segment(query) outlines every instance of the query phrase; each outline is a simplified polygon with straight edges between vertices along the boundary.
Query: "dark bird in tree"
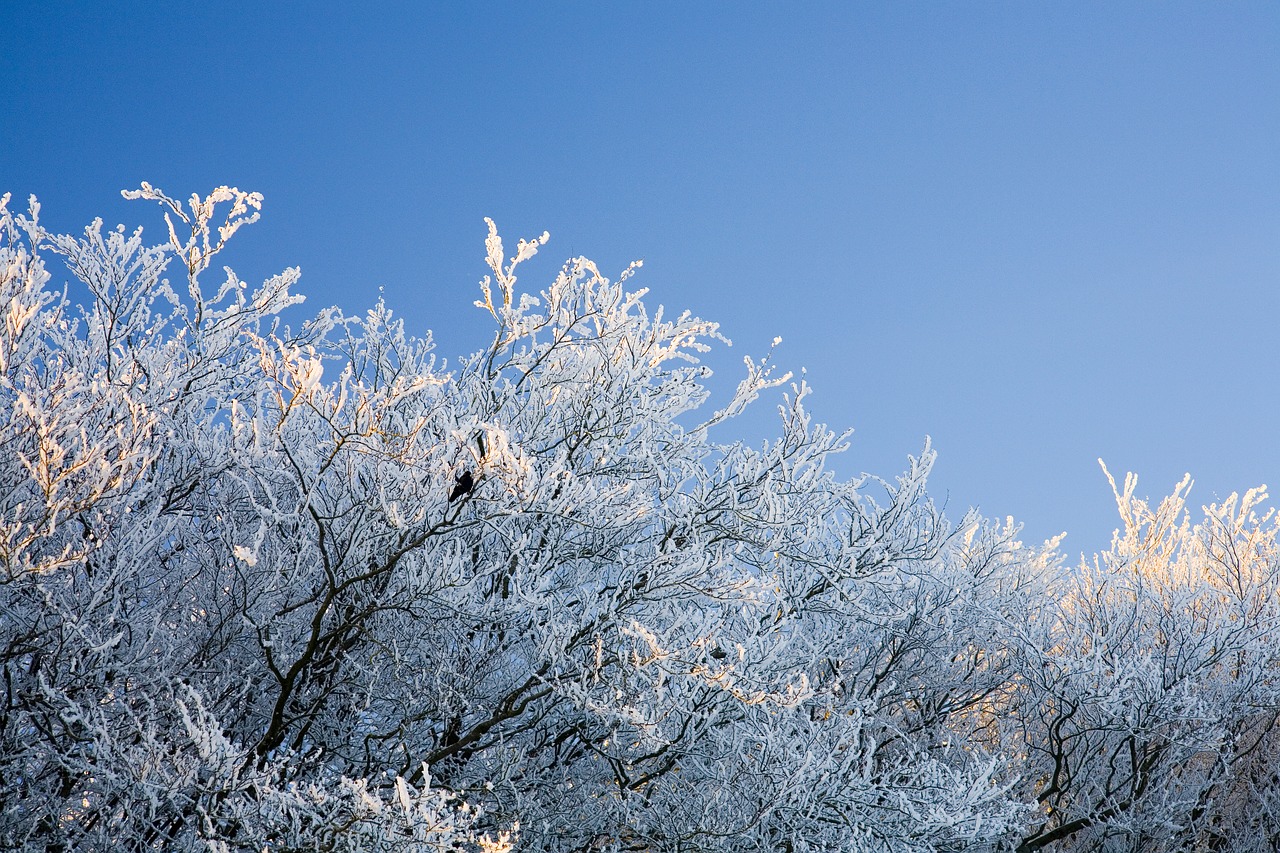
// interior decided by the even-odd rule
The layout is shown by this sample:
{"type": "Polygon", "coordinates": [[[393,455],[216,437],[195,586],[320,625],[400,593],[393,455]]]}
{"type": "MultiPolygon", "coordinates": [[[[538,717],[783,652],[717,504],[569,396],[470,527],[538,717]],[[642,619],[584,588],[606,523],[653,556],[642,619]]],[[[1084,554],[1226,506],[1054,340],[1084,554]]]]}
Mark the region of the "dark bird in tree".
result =
{"type": "Polygon", "coordinates": [[[447,500],[451,503],[460,498],[472,492],[474,485],[473,477],[470,471],[465,471],[455,477],[456,482],[447,500]]]}

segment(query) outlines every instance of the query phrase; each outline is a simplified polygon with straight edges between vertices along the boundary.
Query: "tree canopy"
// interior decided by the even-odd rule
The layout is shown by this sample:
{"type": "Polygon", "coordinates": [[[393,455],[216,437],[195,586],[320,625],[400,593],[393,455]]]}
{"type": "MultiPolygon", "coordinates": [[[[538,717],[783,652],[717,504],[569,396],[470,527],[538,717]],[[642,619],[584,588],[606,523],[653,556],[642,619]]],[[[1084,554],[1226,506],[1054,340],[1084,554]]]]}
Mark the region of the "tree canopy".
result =
{"type": "Polygon", "coordinates": [[[215,285],[211,265],[238,228],[256,221],[262,197],[227,187],[182,202],[147,184],[125,196],[160,204],[167,228],[161,244],[96,220],[78,237],[44,230],[34,198],[26,214],[0,209],[0,845],[45,850],[371,851],[392,850],[701,851],[1272,850],[1280,839],[1277,653],[1271,640],[1280,612],[1277,524],[1259,489],[1210,507],[1192,524],[1184,484],[1155,507],[1137,498],[1132,477],[1114,489],[1123,524],[1109,552],[1070,567],[1052,543],[1024,546],[1012,521],[944,517],[925,488],[934,453],[928,444],[898,477],[841,479],[827,465],[847,437],[810,420],[805,384],[752,357],[731,400],[713,409],[701,353],[724,341],[715,323],[650,307],[630,284],[638,263],[610,281],[587,258],[574,258],[537,294],[518,287],[517,271],[548,239],[521,240],[510,257],[491,221],[478,306],[493,318],[493,340],[450,367],[380,301],[361,317],[326,309],[292,329],[280,314],[301,302],[294,268],[251,288],[227,267],[215,285]],[[757,447],[720,438],[763,392],[781,399],[776,437],[757,447]],[[88,296],[73,300],[46,265],[56,257],[88,296]]]}

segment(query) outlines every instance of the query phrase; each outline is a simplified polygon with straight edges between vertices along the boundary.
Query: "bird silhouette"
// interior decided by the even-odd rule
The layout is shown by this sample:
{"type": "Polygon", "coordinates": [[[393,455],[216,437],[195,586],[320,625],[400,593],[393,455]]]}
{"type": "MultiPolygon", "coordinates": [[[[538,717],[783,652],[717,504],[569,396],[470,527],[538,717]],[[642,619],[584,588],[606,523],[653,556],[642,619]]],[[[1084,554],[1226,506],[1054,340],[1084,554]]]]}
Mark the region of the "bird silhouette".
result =
{"type": "Polygon", "coordinates": [[[449,504],[460,498],[470,493],[474,487],[474,480],[470,471],[465,471],[455,477],[456,482],[448,498],[449,504]]]}

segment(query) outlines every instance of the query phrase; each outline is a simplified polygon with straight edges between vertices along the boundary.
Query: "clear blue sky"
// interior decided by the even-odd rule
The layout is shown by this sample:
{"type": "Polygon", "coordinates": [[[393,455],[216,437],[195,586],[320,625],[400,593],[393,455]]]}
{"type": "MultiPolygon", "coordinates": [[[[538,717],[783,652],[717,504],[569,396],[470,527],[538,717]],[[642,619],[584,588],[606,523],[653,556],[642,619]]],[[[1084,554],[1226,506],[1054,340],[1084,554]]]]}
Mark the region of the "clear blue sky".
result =
{"type": "Polygon", "coordinates": [[[145,179],[178,196],[226,183],[265,194],[264,221],[240,233],[228,261],[251,280],[298,264],[310,306],[364,310],[384,285],[387,301],[450,356],[484,344],[485,316],[470,306],[482,265],[483,216],[492,216],[509,238],[551,231],[552,241],[525,281],[541,284],[566,256],[585,253],[612,271],[640,257],[652,300],[718,320],[736,346],[712,358],[722,378],[781,334],[780,364],[807,369],[818,419],[857,429],[842,469],[893,476],[929,434],[941,454],[933,488],[955,514],[968,505],[1023,521],[1032,541],[1066,529],[1071,552],[1102,547],[1117,518],[1095,458],[1141,475],[1140,492],[1157,497],[1191,471],[1199,502],[1265,482],[1280,488],[1276,330],[1280,300],[1280,6],[1273,3],[831,3],[331,4],[139,4],[6,2],[0,10],[0,190],[40,196],[49,225],[76,230],[98,213],[111,222],[158,225],[158,211],[117,196],[145,179]]]}

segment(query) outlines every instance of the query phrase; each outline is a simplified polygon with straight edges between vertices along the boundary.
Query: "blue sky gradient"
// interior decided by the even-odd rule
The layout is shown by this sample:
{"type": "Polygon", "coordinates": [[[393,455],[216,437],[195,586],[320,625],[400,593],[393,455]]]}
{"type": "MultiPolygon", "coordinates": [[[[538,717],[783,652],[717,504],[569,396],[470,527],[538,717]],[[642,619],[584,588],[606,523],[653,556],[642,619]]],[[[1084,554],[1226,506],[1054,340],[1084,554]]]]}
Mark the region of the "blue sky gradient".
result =
{"type": "MultiPolygon", "coordinates": [[[[614,272],[639,257],[651,300],[717,320],[736,346],[710,358],[728,387],[744,354],[759,355],[780,334],[779,365],[807,369],[817,418],[856,431],[840,470],[893,476],[929,434],[940,454],[933,489],[956,516],[966,506],[1021,520],[1031,541],[1066,529],[1071,553],[1104,547],[1117,516],[1096,458],[1142,477],[1139,492],[1158,498],[1189,470],[1199,503],[1278,478],[1276,336],[1280,297],[1280,5],[1260,3],[377,4],[187,4],[9,3],[0,8],[0,191],[40,196],[47,225],[76,231],[91,219],[160,226],[158,211],[117,195],[145,180],[181,197],[225,183],[265,194],[263,221],[239,234],[226,260],[250,281],[298,264],[310,311],[331,303],[359,312],[384,295],[413,331],[431,329],[448,357],[483,346],[487,316],[470,306],[483,265],[484,216],[492,216],[509,240],[550,230],[553,240],[524,275],[529,287],[551,278],[563,258],[583,253],[614,272]]],[[[772,400],[740,429],[753,440],[768,433],[772,400]]]]}

